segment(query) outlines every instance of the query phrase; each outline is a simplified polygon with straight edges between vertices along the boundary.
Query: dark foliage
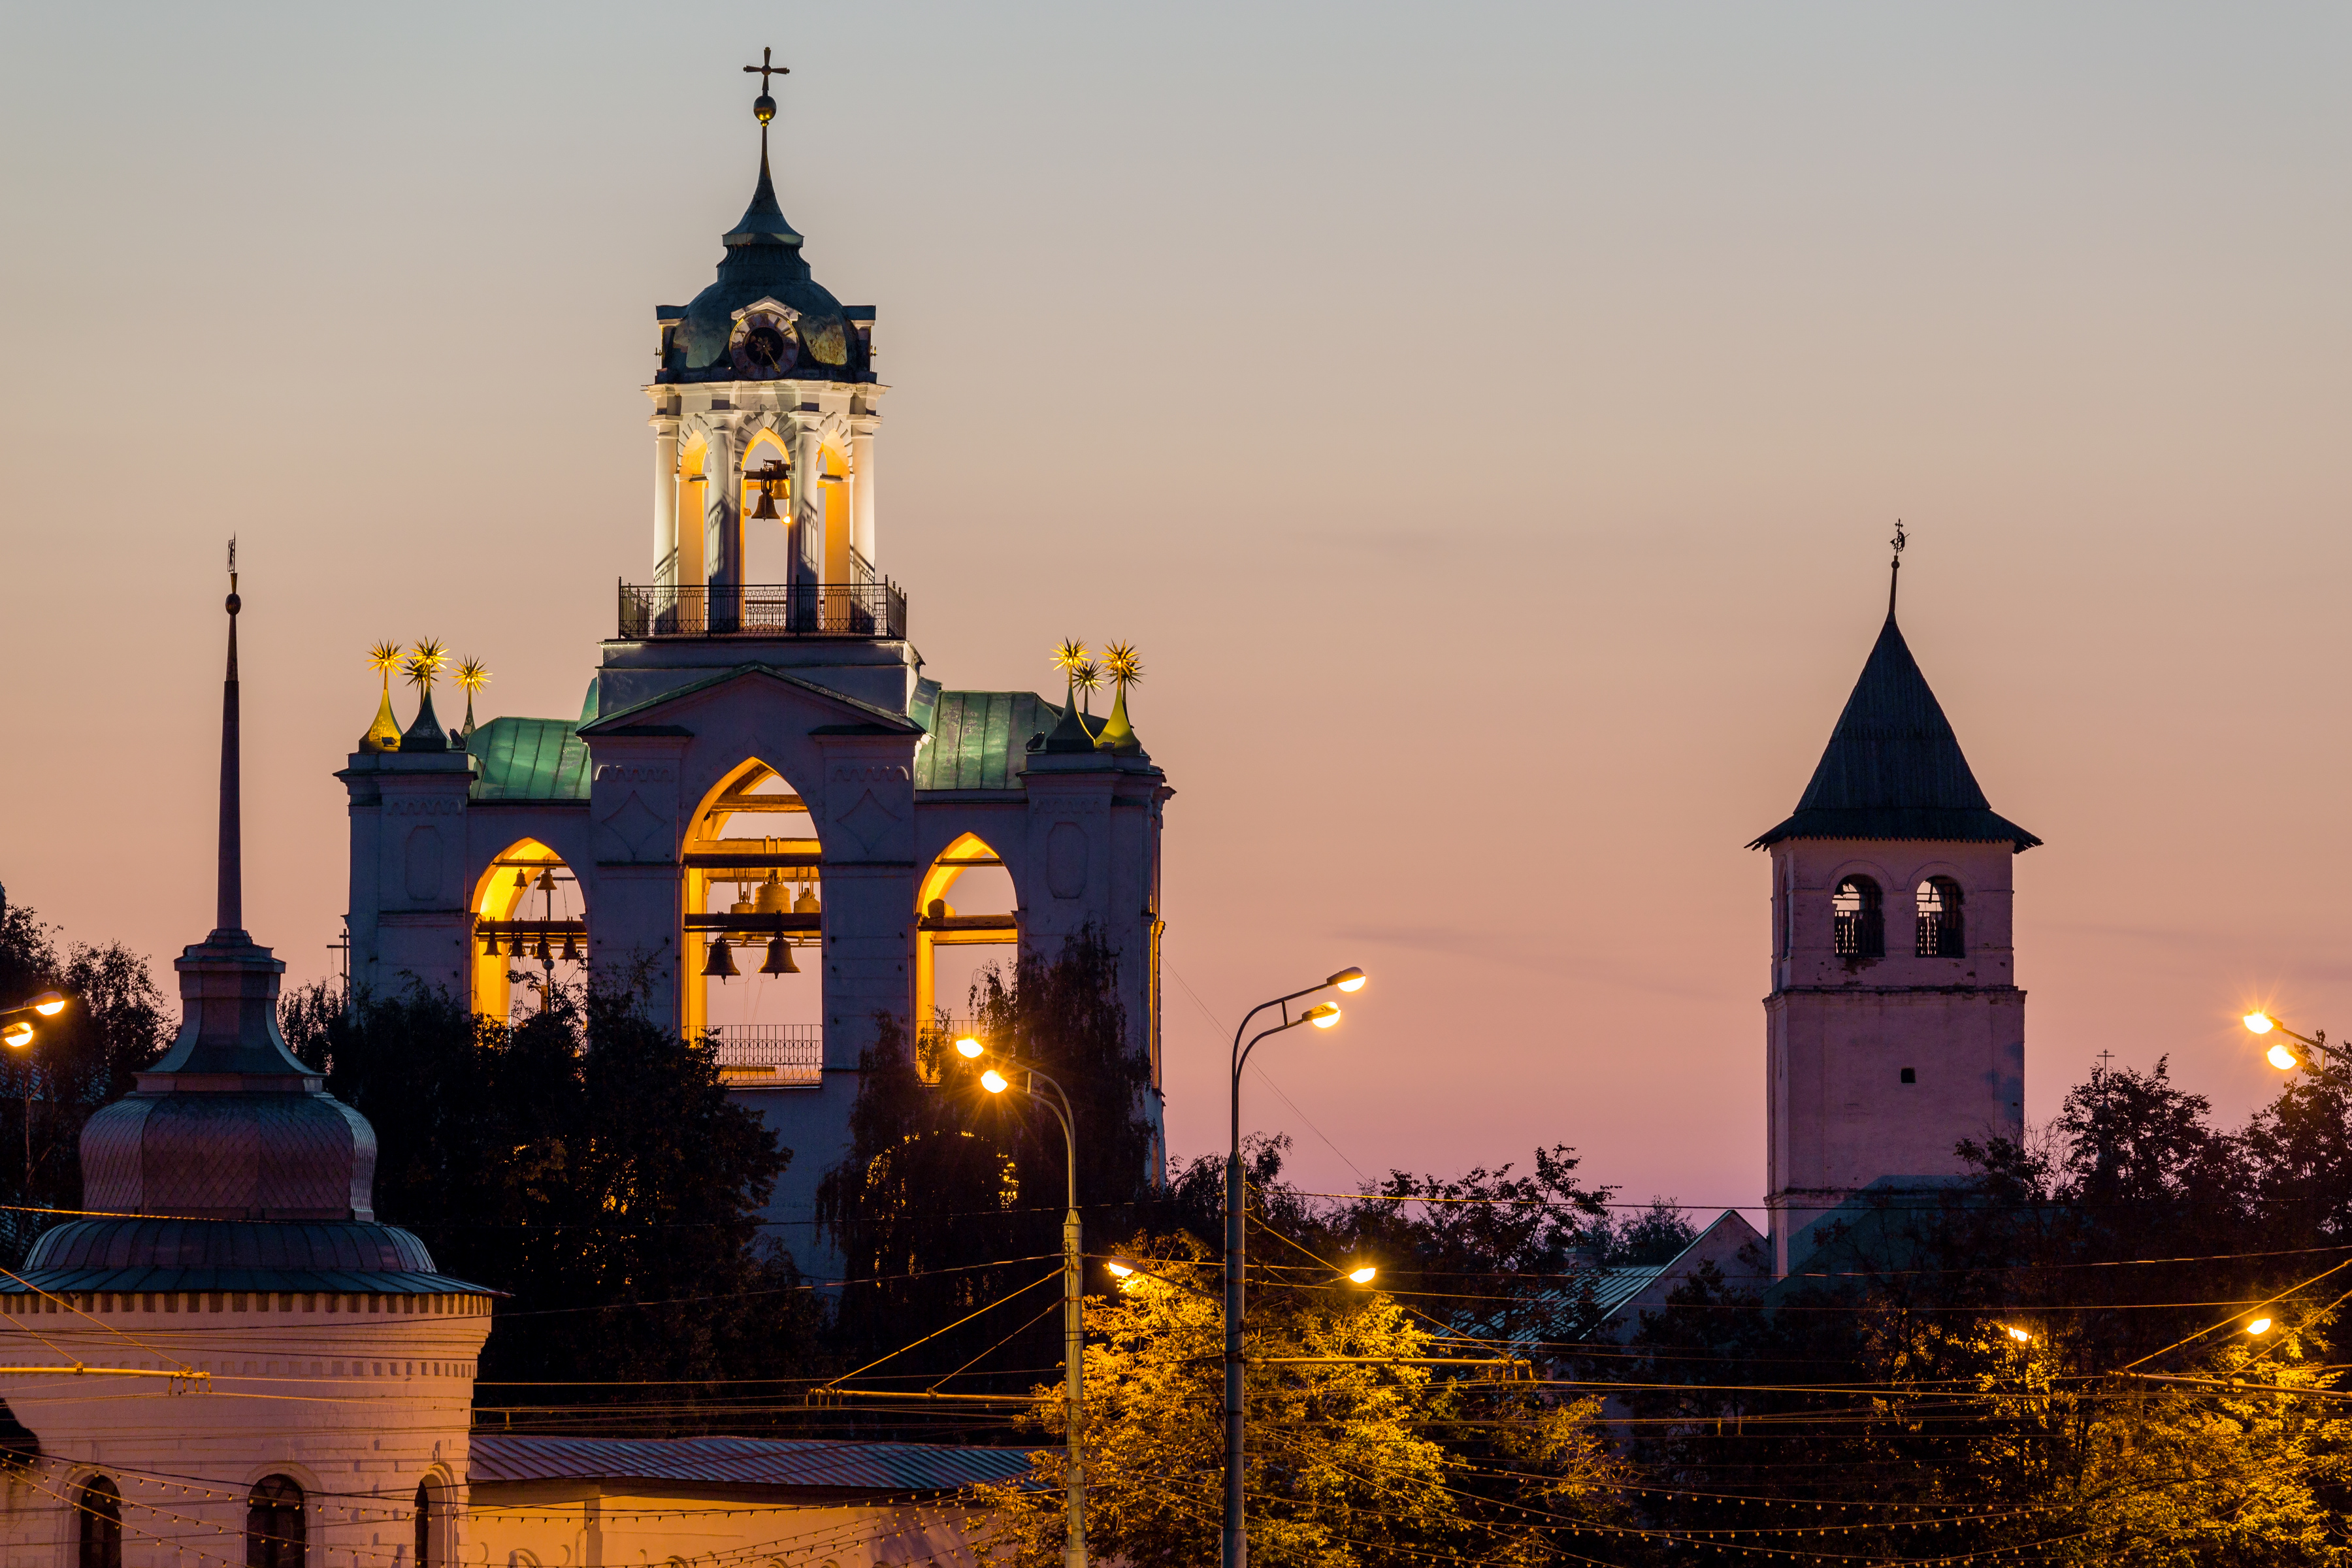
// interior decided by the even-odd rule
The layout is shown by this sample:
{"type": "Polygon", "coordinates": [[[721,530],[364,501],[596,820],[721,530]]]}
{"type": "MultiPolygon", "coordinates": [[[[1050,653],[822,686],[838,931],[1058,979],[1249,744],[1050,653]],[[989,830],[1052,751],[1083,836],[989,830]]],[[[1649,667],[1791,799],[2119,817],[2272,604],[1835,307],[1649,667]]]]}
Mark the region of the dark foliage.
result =
{"type": "Polygon", "coordinates": [[[971,996],[977,1031],[1017,1087],[993,1097],[978,1086],[978,1068],[951,1054],[921,1066],[887,1016],[877,1046],[861,1057],[862,1088],[851,1118],[851,1152],[819,1184],[818,1220],[843,1254],[847,1277],[870,1281],[845,1292],[833,1325],[837,1354],[853,1369],[899,1352],[856,1380],[860,1386],[921,1389],[952,1373],[951,1392],[1020,1391],[1060,1360],[1055,1285],[1066,1192],[1067,1154],[1059,1121],[1022,1090],[1016,1063],[1049,1075],[1068,1095],[1076,1124],[1077,1190],[1090,1253],[1130,1234],[1154,1192],[1148,1064],[1129,1048],[1117,957],[1091,930],[1071,939],[1055,957],[1024,956],[1011,972],[986,971],[971,996]]]}
{"type": "Polygon", "coordinates": [[[32,1044],[0,1054],[0,1260],[15,1268],[52,1216],[26,1210],[83,1208],[79,1147],[82,1129],[92,1111],[131,1089],[135,1073],[163,1054],[176,1022],[144,959],[115,942],[98,947],[73,942],[60,957],[49,930],[29,910],[0,899],[0,1005],[13,1005],[46,989],[57,989],[69,999],[65,1012],[37,1021],[32,1044]]]}
{"type": "MultiPolygon", "coordinates": [[[[288,998],[284,1026],[297,1054],[326,1072],[330,1089],[370,1119],[378,1135],[377,1215],[423,1237],[442,1270],[509,1292],[481,1364],[485,1406],[628,1404],[632,1429],[670,1433],[709,1429],[722,1405],[758,1393],[744,1382],[804,1376],[817,1313],[789,1258],[760,1238],[759,1213],[788,1158],[757,1116],[727,1095],[709,1051],[647,1021],[627,997],[558,995],[556,1005],[513,1026],[476,1016],[437,992],[362,1001],[346,1013],[338,995],[319,985],[288,998]]],[[[740,1430],[745,1418],[730,1409],[723,1424],[740,1430]]]]}

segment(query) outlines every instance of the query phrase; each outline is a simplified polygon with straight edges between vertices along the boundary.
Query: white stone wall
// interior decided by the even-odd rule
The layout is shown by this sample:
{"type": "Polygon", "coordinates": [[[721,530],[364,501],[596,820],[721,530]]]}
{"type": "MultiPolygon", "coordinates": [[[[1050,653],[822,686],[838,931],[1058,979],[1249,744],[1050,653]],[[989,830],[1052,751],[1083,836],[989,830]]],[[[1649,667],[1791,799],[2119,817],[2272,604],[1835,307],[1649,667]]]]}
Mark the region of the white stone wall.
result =
{"type": "Polygon", "coordinates": [[[384,1568],[413,1560],[414,1501],[420,1481],[446,1489],[453,1509],[446,1543],[463,1558],[462,1502],[477,1357],[492,1323],[487,1297],[152,1292],[55,1298],[0,1297],[0,1366],[182,1369],[209,1374],[204,1382],[19,1371],[0,1372],[0,1396],[40,1441],[41,1460],[10,1477],[0,1509],[0,1544],[8,1568],[73,1568],[78,1540],[77,1494],[94,1474],[109,1477],[122,1495],[124,1568],[243,1568],[247,1500],[255,1482],[275,1473],[291,1477],[306,1492],[310,1568],[384,1568]]]}

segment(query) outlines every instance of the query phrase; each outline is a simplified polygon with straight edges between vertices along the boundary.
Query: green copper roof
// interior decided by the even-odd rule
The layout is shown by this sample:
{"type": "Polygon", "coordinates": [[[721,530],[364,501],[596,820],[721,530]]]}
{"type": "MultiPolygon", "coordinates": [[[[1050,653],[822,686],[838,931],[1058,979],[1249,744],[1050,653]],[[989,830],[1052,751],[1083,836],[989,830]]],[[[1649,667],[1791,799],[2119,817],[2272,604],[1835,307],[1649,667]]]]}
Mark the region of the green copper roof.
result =
{"type": "Polygon", "coordinates": [[[998,790],[1018,788],[1032,736],[1041,735],[1060,720],[1062,710],[1031,692],[975,692],[945,690],[939,692],[931,716],[929,742],[919,750],[914,786],[919,790],[998,790]]]}
{"type": "Polygon", "coordinates": [[[481,764],[470,798],[476,802],[584,801],[589,797],[589,754],[573,721],[553,719],[499,717],[478,726],[467,745],[481,764]]]}

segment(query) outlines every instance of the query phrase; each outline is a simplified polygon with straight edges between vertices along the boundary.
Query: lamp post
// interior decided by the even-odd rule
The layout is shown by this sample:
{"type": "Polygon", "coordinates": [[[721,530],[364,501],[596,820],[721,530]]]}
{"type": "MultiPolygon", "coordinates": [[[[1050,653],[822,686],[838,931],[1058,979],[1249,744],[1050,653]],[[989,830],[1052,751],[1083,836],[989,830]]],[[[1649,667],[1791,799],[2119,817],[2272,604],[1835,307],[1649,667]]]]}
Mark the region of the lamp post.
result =
{"type": "MultiPolygon", "coordinates": [[[[2339,1068],[2352,1065],[2352,1057],[2338,1047],[2327,1045],[2323,1030],[2315,1037],[2305,1037],[2289,1028],[2268,1014],[2258,1010],[2245,1015],[2241,1021],[2248,1031],[2257,1036],[2277,1033],[2298,1042],[2319,1054],[2339,1068]]],[[[2304,1063],[2282,1040],[2272,1043],[2265,1056],[2271,1064],[2282,1071],[2288,1071],[2304,1063]]]]}
{"type": "MultiPolygon", "coordinates": [[[[1019,1064],[1006,1064],[1024,1076],[1023,1089],[1033,1100],[1053,1112],[1066,1134],[1067,1205],[1063,1230],[1064,1325],[1066,1416],[1065,1568],[1087,1568],[1085,1530],[1085,1477],[1082,1450],[1084,1315],[1081,1221],[1076,1196],[1076,1154],[1074,1116],[1063,1088],[1045,1074],[1019,1064]],[[1052,1099],[1038,1091],[1040,1083],[1052,1090],[1052,1099]]],[[[981,1083],[991,1094],[1003,1094],[1013,1084],[993,1065],[982,1073],[981,1083]]],[[[959,1054],[977,1061],[986,1050],[978,1039],[967,1037],[955,1042],[959,1054]]]]}
{"type": "MultiPolygon", "coordinates": [[[[36,1032],[31,1016],[54,1017],[67,1006],[65,995],[51,989],[15,1007],[0,1010],[0,1043],[13,1048],[29,1047],[36,1032]]],[[[23,1115],[25,1173],[23,1191],[25,1203],[31,1205],[33,1163],[31,1131],[32,1074],[29,1060],[26,1063],[23,1115]]]]}
{"type": "Polygon", "coordinates": [[[1246,1189],[1242,1161],[1239,1092],[1242,1072],[1251,1051],[1264,1038],[1308,1023],[1328,1029],[1339,1022],[1341,1011],[1334,1003],[1318,1003],[1292,1017],[1289,1004],[1328,988],[1352,993],[1365,985],[1367,975],[1352,965],[1331,975],[1318,984],[1263,1003],[1245,1015],[1235,1033],[1231,1072],[1231,1134],[1227,1176],[1226,1209],[1224,1331],[1225,1432],[1224,1502],[1221,1562],[1223,1568],[1245,1568],[1247,1559],[1244,1479],[1244,1435],[1243,1388],[1246,1189]],[[1282,1021],[1242,1043],[1252,1019],[1268,1008],[1279,1008],[1282,1021]]]}

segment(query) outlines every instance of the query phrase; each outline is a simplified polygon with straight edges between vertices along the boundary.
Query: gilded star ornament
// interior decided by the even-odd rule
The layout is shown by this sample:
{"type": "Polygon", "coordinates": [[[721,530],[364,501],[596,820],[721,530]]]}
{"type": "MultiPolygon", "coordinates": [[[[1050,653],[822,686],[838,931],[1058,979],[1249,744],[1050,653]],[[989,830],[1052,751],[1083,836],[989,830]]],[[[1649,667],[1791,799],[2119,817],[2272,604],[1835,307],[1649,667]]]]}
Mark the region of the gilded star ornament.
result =
{"type": "Polygon", "coordinates": [[[1143,668],[1138,652],[1132,646],[1122,642],[1114,642],[1107,647],[1099,663],[1103,675],[1123,687],[1139,684],[1143,668]]]}
{"type": "Polygon", "coordinates": [[[1074,673],[1079,667],[1088,664],[1088,651],[1085,642],[1076,639],[1066,639],[1054,649],[1053,658],[1055,668],[1066,673],[1074,673]]]}
{"type": "Polygon", "coordinates": [[[457,664],[455,675],[456,682],[470,696],[479,691],[492,679],[486,664],[477,658],[469,657],[462,659],[457,664]]]}

